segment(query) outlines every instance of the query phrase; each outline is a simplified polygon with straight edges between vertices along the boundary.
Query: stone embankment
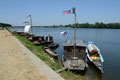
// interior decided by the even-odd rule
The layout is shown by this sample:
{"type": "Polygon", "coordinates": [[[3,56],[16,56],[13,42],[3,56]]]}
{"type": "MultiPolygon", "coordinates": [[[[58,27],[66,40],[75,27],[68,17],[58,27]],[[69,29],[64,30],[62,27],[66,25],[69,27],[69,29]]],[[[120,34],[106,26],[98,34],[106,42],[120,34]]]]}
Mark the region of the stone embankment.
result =
{"type": "Polygon", "coordinates": [[[10,33],[6,30],[0,30],[0,80],[65,80],[55,72],[48,66],[42,61],[34,55],[22,44],[13,36],[9,35],[10,33]]]}

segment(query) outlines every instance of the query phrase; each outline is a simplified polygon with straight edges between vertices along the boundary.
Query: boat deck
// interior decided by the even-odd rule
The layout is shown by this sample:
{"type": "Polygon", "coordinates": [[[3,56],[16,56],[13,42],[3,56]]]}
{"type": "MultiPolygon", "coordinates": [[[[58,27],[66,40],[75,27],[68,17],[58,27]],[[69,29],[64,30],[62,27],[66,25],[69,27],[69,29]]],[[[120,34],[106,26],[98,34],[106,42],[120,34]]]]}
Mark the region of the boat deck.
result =
{"type": "Polygon", "coordinates": [[[84,70],[86,66],[86,62],[84,60],[80,59],[76,60],[69,60],[65,61],[64,65],[68,67],[69,69],[74,70],[84,70]]]}

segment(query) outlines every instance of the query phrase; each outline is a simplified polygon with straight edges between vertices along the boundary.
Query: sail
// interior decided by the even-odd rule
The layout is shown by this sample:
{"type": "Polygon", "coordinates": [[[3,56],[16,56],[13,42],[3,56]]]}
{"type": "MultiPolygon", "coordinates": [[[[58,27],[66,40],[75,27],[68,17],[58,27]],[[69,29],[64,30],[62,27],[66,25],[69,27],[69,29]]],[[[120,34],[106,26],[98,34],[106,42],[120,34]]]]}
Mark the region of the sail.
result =
{"type": "Polygon", "coordinates": [[[31,25],[26,25],[24,29],[25,34],[26,33],[29,33],[29,31],[31,27],[31,25]]]}

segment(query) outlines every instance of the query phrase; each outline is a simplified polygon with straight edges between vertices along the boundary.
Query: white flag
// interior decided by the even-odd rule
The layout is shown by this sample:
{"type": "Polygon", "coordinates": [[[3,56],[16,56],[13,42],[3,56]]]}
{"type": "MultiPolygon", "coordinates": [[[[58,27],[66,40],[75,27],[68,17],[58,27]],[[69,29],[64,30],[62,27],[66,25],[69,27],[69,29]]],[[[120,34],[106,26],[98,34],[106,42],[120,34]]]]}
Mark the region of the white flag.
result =
{"type": "Polygon", "coordinates": [[[69,32],[70,31],[63,31],[59,34],[61,34],[61,36],[68,36],[69,32]]]}

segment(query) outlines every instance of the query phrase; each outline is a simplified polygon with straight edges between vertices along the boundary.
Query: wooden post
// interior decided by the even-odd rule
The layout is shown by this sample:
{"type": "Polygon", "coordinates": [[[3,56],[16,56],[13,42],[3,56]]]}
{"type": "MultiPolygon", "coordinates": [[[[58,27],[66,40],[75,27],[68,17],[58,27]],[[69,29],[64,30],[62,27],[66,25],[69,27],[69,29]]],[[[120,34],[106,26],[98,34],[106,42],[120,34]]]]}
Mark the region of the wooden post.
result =
{"type": "Polygon", "coordinates": [[[76,50],[75,52],[76,48],[76,15],[75,8],[73,8],[73,13],[75,17],[75,21],[74,28],[74,53],[73,57],[75,57],[76,50]]]}

